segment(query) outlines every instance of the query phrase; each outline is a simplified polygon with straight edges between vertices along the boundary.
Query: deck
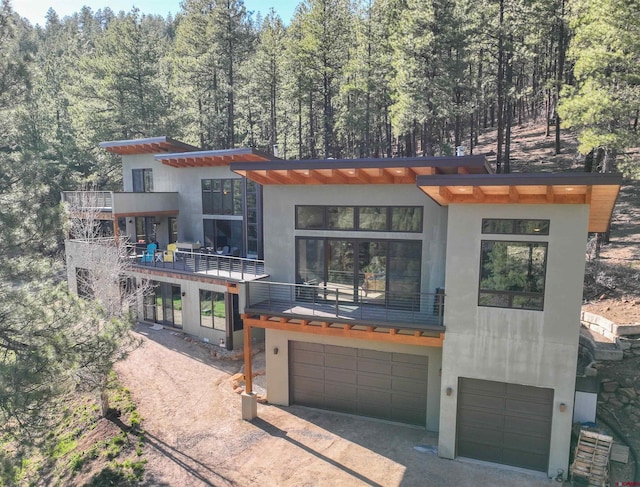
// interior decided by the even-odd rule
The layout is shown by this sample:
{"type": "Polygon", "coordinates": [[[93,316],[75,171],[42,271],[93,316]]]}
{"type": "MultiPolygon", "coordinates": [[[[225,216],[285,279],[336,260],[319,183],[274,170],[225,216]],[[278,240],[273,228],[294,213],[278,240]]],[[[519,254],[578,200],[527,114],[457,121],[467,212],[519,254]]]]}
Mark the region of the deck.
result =
{"type": "Polygon", "coordinates": [[[222,279],[227,279],[237,281],[249,281],[268,277],[264,268],[264,261],[229,256],[202,254],[204,253],[176,251],[172,261],[164,261],[161,251],[150,261],[145,261],[142,255],[135,255],[131,257],[133,267],[169,271],[181,274],[187,274],[222,279]]]}
{"type": "Polygon", "coordinates": [[[425,330],[444,331],[443,322],[444,294],[395,295],[391,293],[379,293],[364,295],[361,291],[357,295],[346,293],[338,288],[332,289],[324,287],[257,281],[248,284],[246,313],[261,314],[318,321],[338,322],[356,325],[371,325],[425,330]]]}

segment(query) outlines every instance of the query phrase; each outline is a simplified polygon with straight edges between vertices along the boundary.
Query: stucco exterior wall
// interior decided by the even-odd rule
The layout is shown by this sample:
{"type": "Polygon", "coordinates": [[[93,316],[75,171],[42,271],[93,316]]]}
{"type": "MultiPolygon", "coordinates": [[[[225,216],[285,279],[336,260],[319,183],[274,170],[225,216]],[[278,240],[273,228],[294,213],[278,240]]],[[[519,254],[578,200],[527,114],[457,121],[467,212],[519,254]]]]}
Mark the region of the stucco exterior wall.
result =
{"type": "Polygon", "coordinates": [[[567,472],[574,392],[584,268],[584,249],[587,233],[588,205],[459,205],[449,206],[447,247],[445,324],[446,332],[443,349],[442,388],[452,387],[453,395],[441,394],[439,455],[450,459],[456,456],[456,423],[458,378],[465,377],[554,389],[554,397],[549,469],[549,475],[555,475],[560,468],[567,472]],[[513,241],[548,241],[544,311],[536,311],[481,307],[477,306],[482,239],[513,241]],[[525,218],[550,220],[549,236],[490,235],[481,233],[482,218],[525,218]],[[567,406],[564,412],[559,411],[561,402],[567,406]]]}
{"type": "MultiPolygon", "coordinates": [[[[141,280],[151,280],[179,285],[184,296],[182,296],[182,331],[188,334],[208,339],[211,343],[219,344],[221,339],[226,339],[226,330],[209,328],[200,326],[200,310],[199,293],[200,289],[213,291],[221,293],[227,293],[226,284],[209,283],[185,279],[181,279],[178,275],[170,277],[165,275],[161,277],[139,272],[133,267],[126,275],[141,280]]],[[[101,246],[94,243],[75,241],[65,241],[67,280],[70,292],[77,293],[77,285],[76,268],[92,269],[101,256],[101,246]]],[[[236,331],[233,336],[234,348],[241,348],[243,341],[243,331],[236,331]]],[[[143,321],[143,305],[141,301],[138,305],[138,320],[143,321]]],[[[244,297],[242,292],[239,297],[239,310],[244,308],[244,297]]]]}
{"type": "Polygon", "coordinates": [[[427,429],[431,431],[438,431],[440,411],[440,373],[442,357],[442,349],[435,347],[414,346],[356,339],[348,339],[300,333],[292,333],[276,330],[266,330],[265,353],[267,376],[266,374],[267,395],[269,403],[287,406],[290,404],[289,393],[289,341],[298,341],[367,349],[371,350],[427,356],[428,362],[426,418],[427,429]],[[278,347],[278,355],[273,354],[273,350],[278,347]]]}
{"type": "MultiPolygon", "coordinates": [[[[139,155],[122,155],[123,171],[123,181],[124,191],[133,191],[132,169],[152,168],[153,172],[153,192],[178,192],[178,205],[179,209],[178,222],[178,241],[204,241],[201,179],[240,178],[240,176],[230,171],[228,166],[218,167],[176,168],[163,164],[159,161],[155,160],[152,154],[143,154],[139,155]]],[[[161,246],[166,246],[167,235],[166,217],[158,240],[161,246]]],[[[136,235],[134,227],[127,222],[127,233],[136,235]]],[[[225,216],[225,219],[242,219],[242,217],[225,216]]]]}
{"type": "Polygon", "coordinates": [[[267,185],[263,187],[264,217],[264,248],[266,271],[274,282],[295,283],[295,236],[318,237],[422,240],[422,255],[421,292],[432,293],[444,284],[444,274],[447,209],[437,205],[415,186],[409,185],[322,185],[318,186],[300,185],[267,185]],[[423,206],[423,233],[308,230],[295,230],[295,209],[296,205],[375,206],[423,206]]]}

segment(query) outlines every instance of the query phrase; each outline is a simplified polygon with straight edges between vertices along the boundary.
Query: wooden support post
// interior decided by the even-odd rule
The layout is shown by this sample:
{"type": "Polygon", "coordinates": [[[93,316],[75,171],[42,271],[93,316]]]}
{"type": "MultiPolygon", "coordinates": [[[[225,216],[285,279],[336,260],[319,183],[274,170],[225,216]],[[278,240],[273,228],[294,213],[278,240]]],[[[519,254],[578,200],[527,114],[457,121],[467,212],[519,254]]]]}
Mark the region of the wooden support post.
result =
{"type": "Polygon", "coordinates": [[[246,323],[244,325],[244,344],[245,382],[245,391],[248,395],[252,393],[252,351],[251,330],[251,326],[246,323]]]}

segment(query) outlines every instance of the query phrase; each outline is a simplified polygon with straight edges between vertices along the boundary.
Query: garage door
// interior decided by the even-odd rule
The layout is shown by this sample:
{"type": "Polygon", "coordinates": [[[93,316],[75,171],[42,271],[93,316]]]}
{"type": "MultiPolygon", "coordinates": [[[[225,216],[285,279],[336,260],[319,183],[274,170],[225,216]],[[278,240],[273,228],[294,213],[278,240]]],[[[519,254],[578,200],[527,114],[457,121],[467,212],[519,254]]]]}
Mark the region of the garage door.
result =
{"type": "Polygon", "coordinates": [[[289,349],[290,369],[290,398],[292,403],[302,405],[391,420],[424,426],[426,421],[427,371],[427,357],[406,354],[382,352],[354,348],[299,342],[290,342],[289,349]]]}
{"type": "Polygon", "coordinates": [[[553,397],[553,390],[499,382],[460,378],[459,385],[457,432],[457,455],[546,472],[548,467],[553,397]]]}

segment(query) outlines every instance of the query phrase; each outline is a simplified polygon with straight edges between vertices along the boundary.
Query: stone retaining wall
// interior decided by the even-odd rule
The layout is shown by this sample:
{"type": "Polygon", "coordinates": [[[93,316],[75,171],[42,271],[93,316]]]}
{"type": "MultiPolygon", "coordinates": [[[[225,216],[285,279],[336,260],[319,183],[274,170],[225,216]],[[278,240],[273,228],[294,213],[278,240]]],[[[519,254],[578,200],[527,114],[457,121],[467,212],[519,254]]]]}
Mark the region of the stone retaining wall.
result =
{"type": "Polygon", "coordinates": [[[581,315],[581,322],[584,326],[597,333],[616,343],[619,348],[624,351],[632,349],[640,349],[640,324],[618,324],[608,319],[596,314],[582,310],[581,315]]]}

